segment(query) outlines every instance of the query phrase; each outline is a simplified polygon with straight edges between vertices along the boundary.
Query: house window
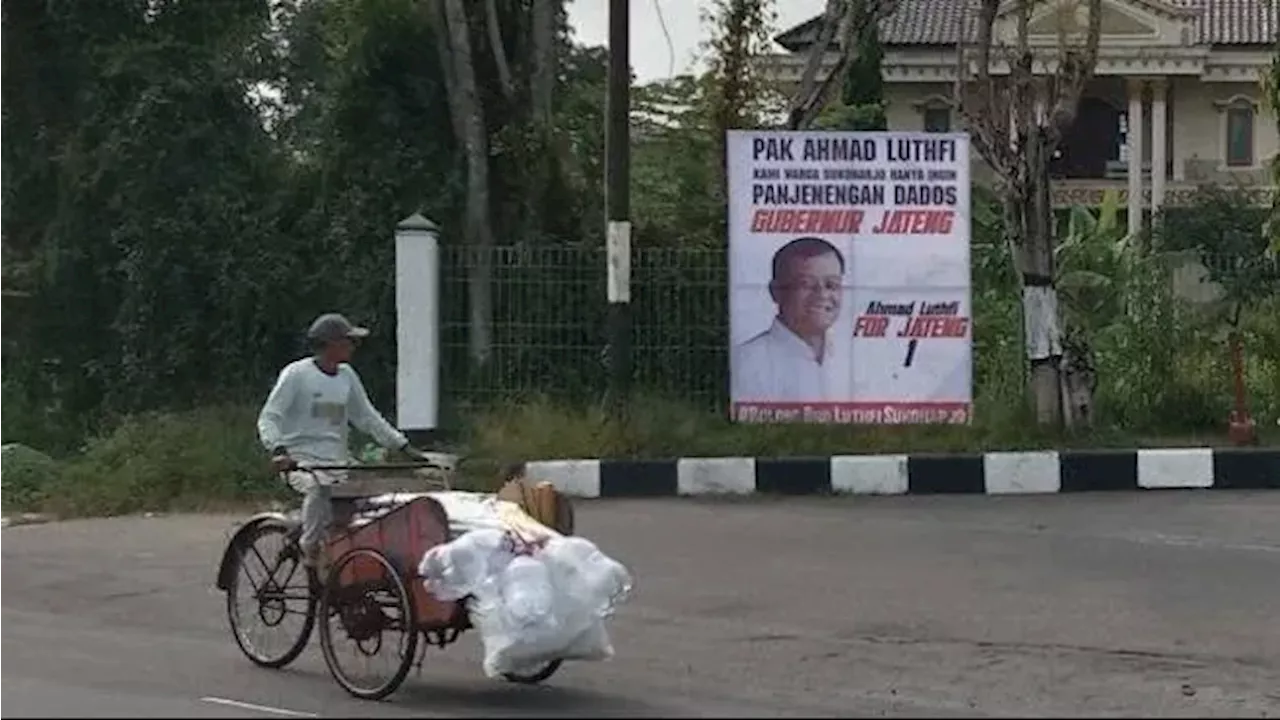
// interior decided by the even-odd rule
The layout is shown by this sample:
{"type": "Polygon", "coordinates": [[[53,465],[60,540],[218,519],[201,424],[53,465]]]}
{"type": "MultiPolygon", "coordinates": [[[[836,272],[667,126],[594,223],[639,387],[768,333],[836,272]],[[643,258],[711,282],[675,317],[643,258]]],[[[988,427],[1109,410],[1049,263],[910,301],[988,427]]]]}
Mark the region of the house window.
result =
{"type": "Polygon", "coordinates": [[[1226,124],[1225,155],[1227,167],[1250,167],[1254,165],[1254,135],[1255,115],[1253,105],[1246,101],[1237,101],[1226,108],[1226,124]]]}
{"type": "Polygon", "coordinates": [[[951,131],[951,112],[949,107],[927,107],[923,109],[923,124],[925,132],[947,133],[951,131]]]}

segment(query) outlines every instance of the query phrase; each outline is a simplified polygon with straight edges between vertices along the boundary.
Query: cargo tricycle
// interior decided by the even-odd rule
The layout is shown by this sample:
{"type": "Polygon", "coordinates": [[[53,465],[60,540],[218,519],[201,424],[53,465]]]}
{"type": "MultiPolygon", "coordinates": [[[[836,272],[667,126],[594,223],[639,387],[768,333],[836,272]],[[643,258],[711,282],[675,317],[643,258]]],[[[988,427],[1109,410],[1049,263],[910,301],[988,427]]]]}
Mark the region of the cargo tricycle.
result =
{"type": "MultiPolygon", "coordinates": [[[[227,617],[236,643],[250,660],[261,667],[282,668],[294,661],[306,647],[317,621],[322,655],[336,683],[358,699],[381,700],[397,690],[415,663],[420,671],[428,646],[447,647],[471,626],[466,599],[446,602],[435,599],[418,576],[418,564],[426,550],[452,540],[447,511],[429,492],[451,491],[454,463],[444,460],[424,464],[312,466],[301,471],[347,471],[353,480],[334,486],[334,520],[326,547],[322,578],[304,564],[299,541],[301,525],[298,513],[264,512],[251,516],[237,529],[225,547],[215,586],[225,592],[227,617]]],[[[508,682],[534,685],[551,677],[563,663],[558,659],[524,674],[504,673],[508,682]]],[[[573,516],[568,497],[556,492],[557,532],[572,535],[573,516]]]]}

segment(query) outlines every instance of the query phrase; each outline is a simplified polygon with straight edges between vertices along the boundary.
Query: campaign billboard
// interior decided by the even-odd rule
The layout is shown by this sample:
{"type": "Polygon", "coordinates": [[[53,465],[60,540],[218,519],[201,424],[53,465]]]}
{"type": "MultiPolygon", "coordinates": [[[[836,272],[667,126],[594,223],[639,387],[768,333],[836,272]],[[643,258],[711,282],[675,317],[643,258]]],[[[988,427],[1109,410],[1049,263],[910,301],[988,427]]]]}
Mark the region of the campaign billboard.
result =
{"type": "Polygon", "coordinates": [[[968,423],[972,415],[969,139],[965,133],[730,130],[727,142],[731,413],[735,421],[874,424],[968,423]]]}

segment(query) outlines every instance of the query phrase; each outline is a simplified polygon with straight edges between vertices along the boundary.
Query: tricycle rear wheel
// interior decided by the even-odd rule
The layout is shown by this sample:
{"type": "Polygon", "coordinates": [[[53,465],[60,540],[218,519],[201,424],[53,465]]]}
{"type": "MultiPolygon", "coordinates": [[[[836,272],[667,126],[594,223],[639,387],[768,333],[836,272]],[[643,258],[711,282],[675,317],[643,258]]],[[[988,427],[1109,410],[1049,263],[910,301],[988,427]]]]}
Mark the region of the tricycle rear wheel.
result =
{"type": "Polygon", "coordinates": [[[403,575],[383,553],[369,548],[354,548],[337,559],[329,571],[321,595],[319,608],[321,649],[327,665],[336,682],[355,698],[379,701],[396,691],[403,682],[412,666],[419,639],[412,594],[403,575]],[[358,679],[340,658],[336,645],[341,642],[349,644],[354,656],[361,656],[366,661],[390,654],[392,665],[385,674],[358,679]]]}

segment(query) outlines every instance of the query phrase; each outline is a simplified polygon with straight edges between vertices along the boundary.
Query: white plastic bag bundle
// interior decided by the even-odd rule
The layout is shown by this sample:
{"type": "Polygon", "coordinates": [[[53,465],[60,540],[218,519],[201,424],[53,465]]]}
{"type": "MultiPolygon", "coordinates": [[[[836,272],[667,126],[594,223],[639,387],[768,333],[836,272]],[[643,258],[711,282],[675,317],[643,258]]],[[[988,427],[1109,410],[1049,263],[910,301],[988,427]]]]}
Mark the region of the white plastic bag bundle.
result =
{"type": "Polygon", "coordinates": [[[424,580],[427,589],[438,599],[444,601],[454,601],[476,593],[484,583],[498,575],[515,556],[502,531],[485,529],[468,532],[451,542],[433,547],[424,554],[419,567],[419,574],[424,580]]]}
{"type": "Polygon", "coordinates": [[[576,537],[554,537],[530,554],[517,554],[511,536],[488,530],[476,530],[426,553],[419,569],[428,590],[444,601],[467,597],[471,620],[480,635],[484,651],[483,671],[491,678],[507,673],[532,673],[554,660],[607,660],[615,653],[603,622],[630,593],[632,578],[623,565],[605,555],[592,542],[576,537]]]}
{"type": "Polygon", "coordinates": [[[499,578],[499,586],[503,601],[502,608],[507,614],[512,625],[516,627],[535,627],[539,625],[554,624],[555,619],[552,612],[553,592],[550,571],[546,564],[527,556],[517,556],[505,567],[499,578]]]}
{"type": "Polygon", "coordinates": [[[624,566],[606,555],[593,543],[583,537],[560,537],[548,542],[542,554],[543,558],[555,568],[553,572],[558,576],[564,586],[581,590],[583,598],[590,598],[596,602],[590,610],[601,617],[609,616],[617,604],[624,600],[631,588],[631,578],[624,566]]]}
{"type": "Polygon", "coordinates": [[[451,537],[459,538],[468,533],[479,530],[505,530],[501,515],[503,506],[512,504],[498,499],[494,495],[461,491],[431,492],[431,497],[440,503],[448,517],[451,537]]]}
{"type": "Polygon", "coordinates": [[[564,537],[550,541],[542,553],[543,559],[553,568],[552,575],[559,579],[561,588],[581,602],[580,614],[584,622],[573,639],[561,648],[557,658],[596,661],[612,658],[614,651],[604,621],[628,596],[632,587],[632,578],[624,566],[606,555],[591,542],[579,537],[564,537]]]}

